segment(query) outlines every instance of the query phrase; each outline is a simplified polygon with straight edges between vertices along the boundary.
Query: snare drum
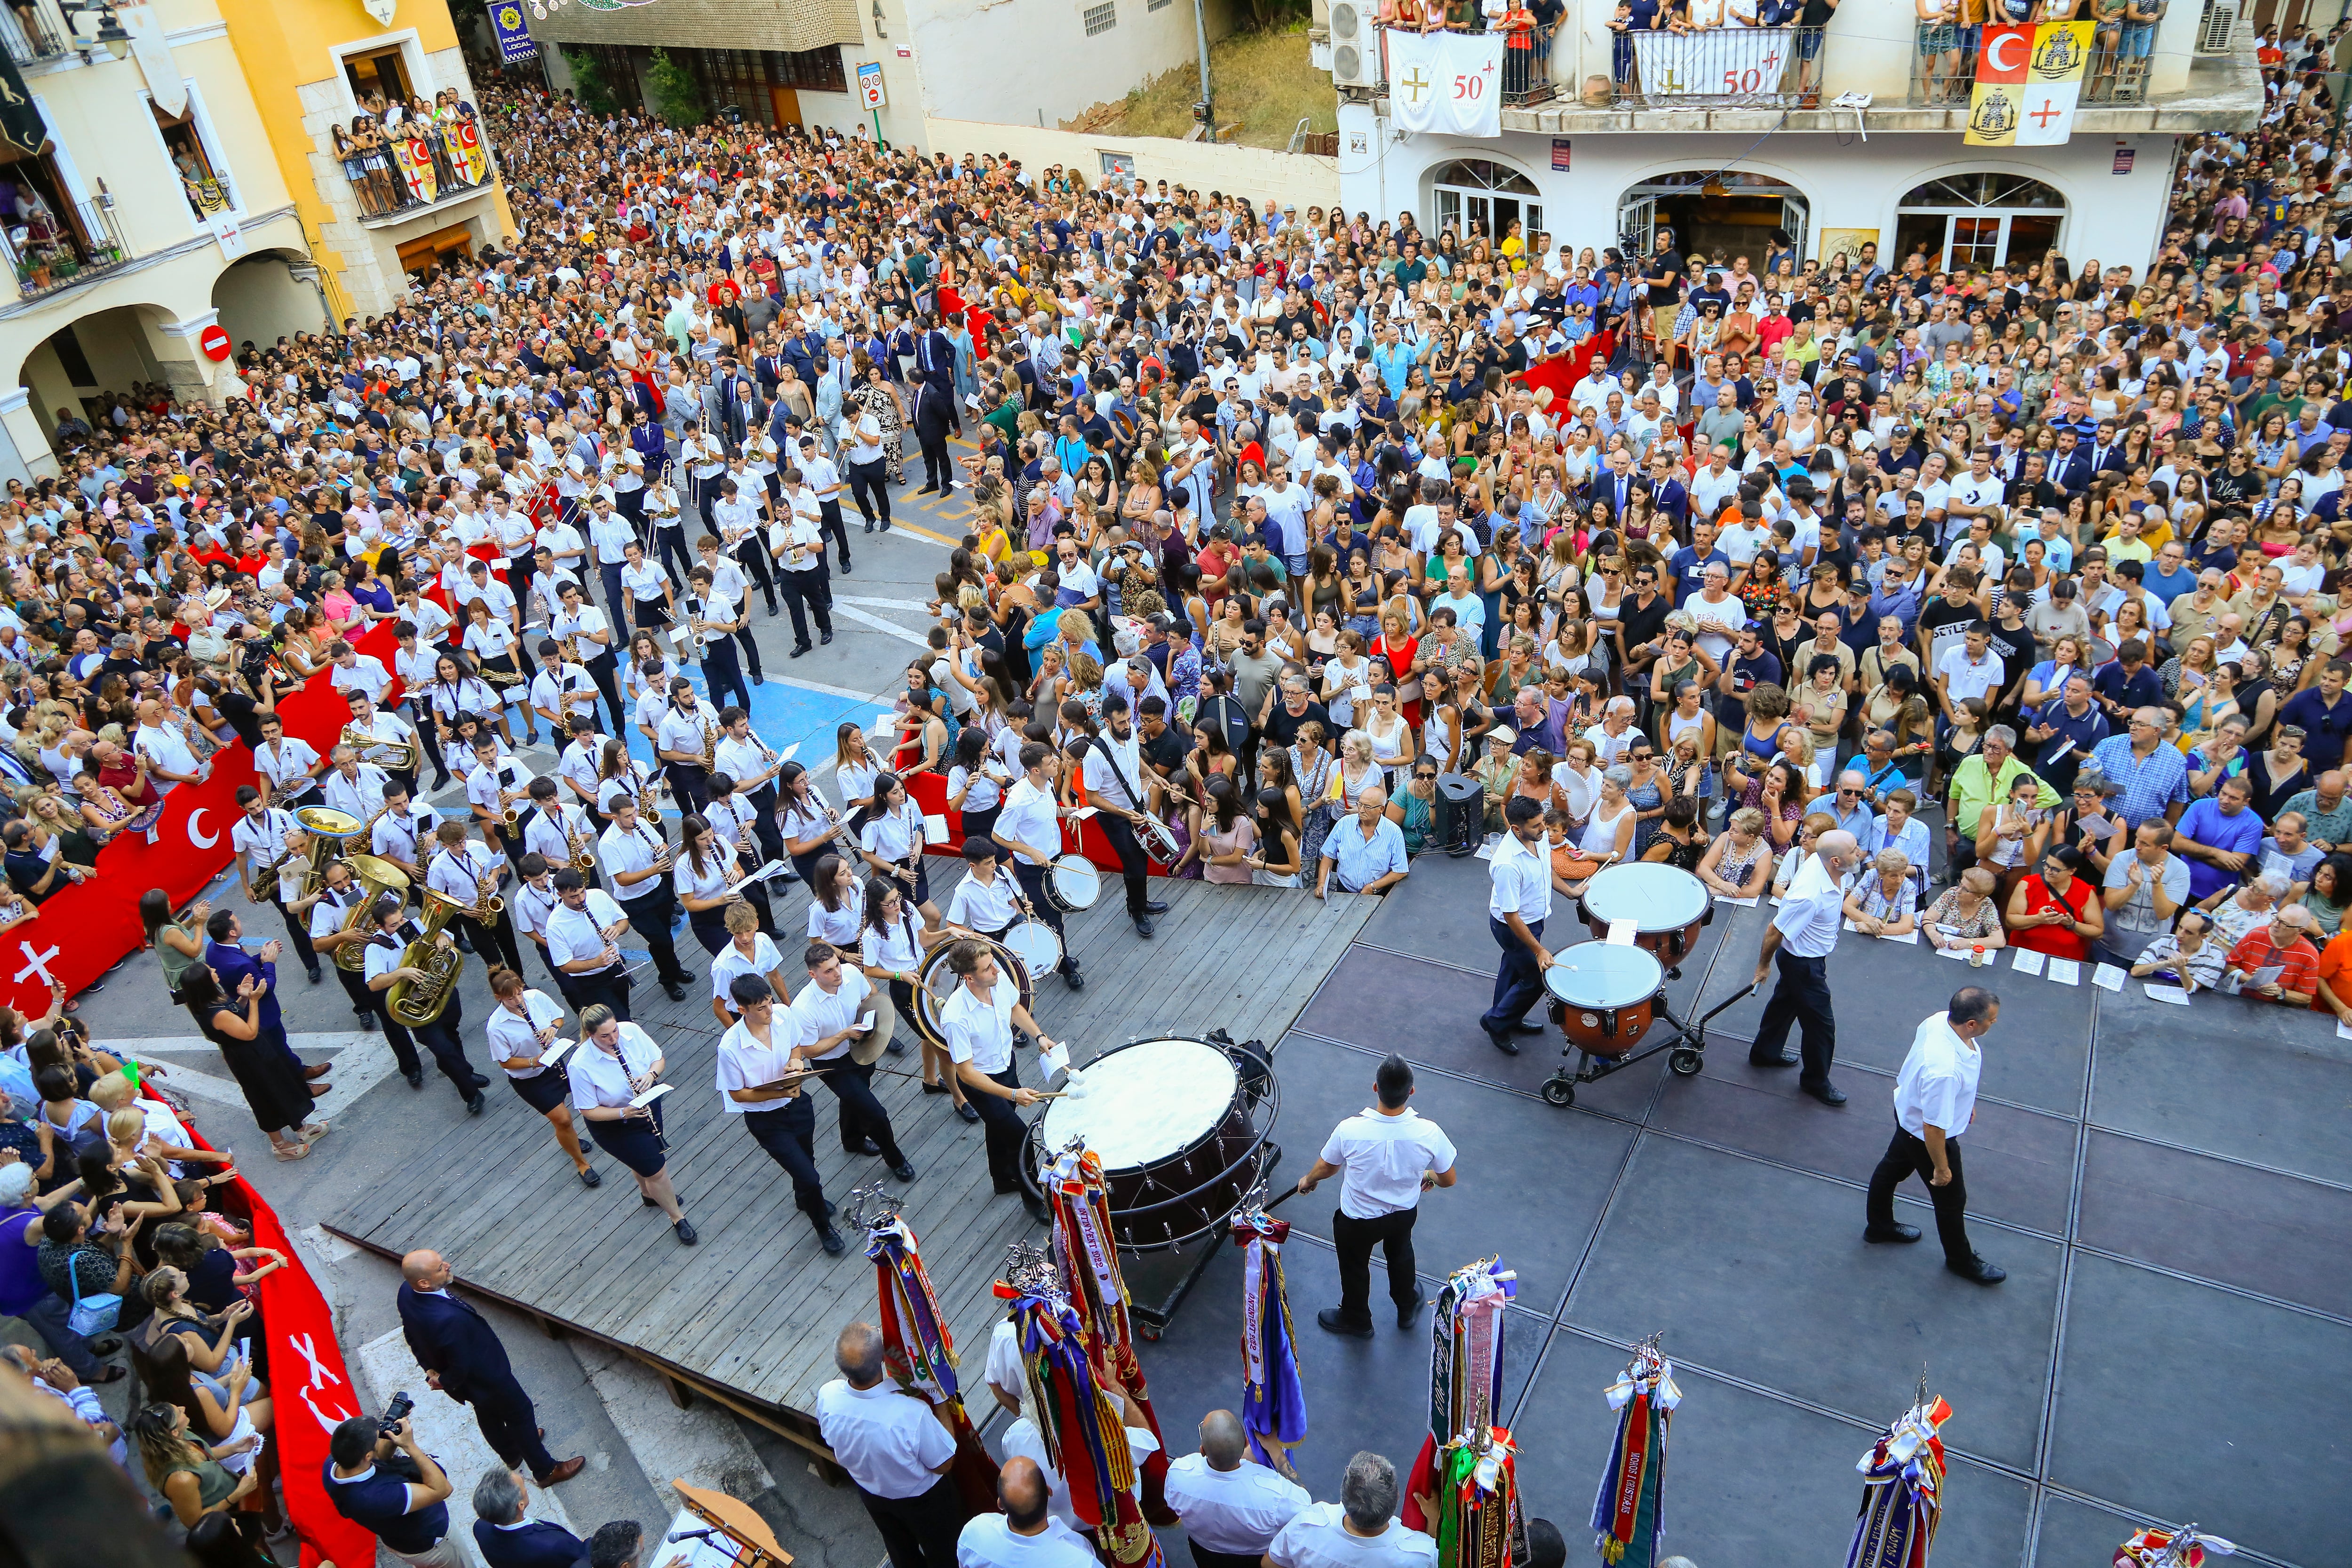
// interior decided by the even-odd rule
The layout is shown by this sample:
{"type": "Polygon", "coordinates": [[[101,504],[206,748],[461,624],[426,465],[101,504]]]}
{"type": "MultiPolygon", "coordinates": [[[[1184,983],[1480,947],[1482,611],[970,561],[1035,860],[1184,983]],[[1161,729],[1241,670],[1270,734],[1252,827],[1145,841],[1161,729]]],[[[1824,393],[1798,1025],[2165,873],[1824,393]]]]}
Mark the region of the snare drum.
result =
{"type": "Polygon", "coordinates": [[[1664,985],[1664,970],[1657,957],[1642,947],[1590,942],[1561,950],[1543,973],[1549,999],[1549,1016],[1569,1042],[1594,1058],[1621,1058],[1630,1053],[1651,1026],[1664,985]]]}
{"type": "Polygon", "coordinates": [[[1101,873],[1084,855],[1065,853],[1055,858],[1047,867],[1043,887],[1049,901],[1058,911],[1074,912],[1089,909],[1097,901],[1101,891],[1101,873]]]}
{"type": "Polygon", "coordinates": [[[999,941],[1020,960],[1033,980],[1055,972],[1062,962],[1063,945],[1051,928],[1040,921],[1024,920],[1014,923],[1003,933],[999,941]]]}
{"type": "Polygon", "coordinates": [[[1634,921],[1637,945],[1656,955],[1666,967],[1675,967],[1696,946],[1702,929],[1712,921],[1712,904],[1704,884],[1692,873],[1661,864],[1632,863],[1606,867],[1591,879],[1581,898],[1584,918],[1594,939],[1605,938],[1612,921],[1634,921]]]}
{"type": "MultiPolygon", "coordinates": [[[[961,982],[950,967],[950,958],[957,943],[948,942],[934,950],[923,963],[913,992],[914,1019],[919,1034],[932,1046],[945,1047],[948,1043],[943,1023],[944,1009],[961,982]]],[[[1034,981],[1030,971],[1017,953],[1000,942],[980,937],[994,952],[1003,973],[1017,984],[1020,1003],[1025,1007],[1034,1007],[1034,981]]]]}
{"type": "Polygon", "coordinates": [[[1112,1229],[1119,1247],[1140,1249],[1168,1247],[1214,1229],[1236,1210],[1257,1180],[1265,1135],[1254,1123],[1234,1063],[1223,1048],[1197,1038],[1141,1039],[1113,1049],[1079,1067],[1080,1092],[1051,1102],[1039,1126],[1043,1148],[1050,1156],[1078,1138],[1103,1163],[1112,1229]]]}

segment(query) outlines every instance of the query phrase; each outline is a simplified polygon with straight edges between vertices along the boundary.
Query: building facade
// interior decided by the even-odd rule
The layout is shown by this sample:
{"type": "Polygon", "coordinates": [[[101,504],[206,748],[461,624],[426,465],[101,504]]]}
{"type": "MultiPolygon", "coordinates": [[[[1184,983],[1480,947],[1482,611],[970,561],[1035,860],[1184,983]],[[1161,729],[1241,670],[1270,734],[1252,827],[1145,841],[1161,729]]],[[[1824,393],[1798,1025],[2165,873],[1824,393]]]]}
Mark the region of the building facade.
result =
{"type": "MultiPolygon", "coordinates": [[[[440,122],[393,126],[389,169],[379,174],[348,153],[355,127],[394,102],[474,100],[474,89],[446,0],[376,0],[365,9],[352,0],[270,0],[226,5],[227,33],[254,91],[272,158],[295,203],[334,320],[382,313],[406,292],[411,274],[467,256],[512,236],[515,228],[500,182],[498,153],[484,130],[440,122]]],[[[236,339],[267,336],[231,322],[236,339]]]]}
{"type": "Polygon", "coordinates": [[[1908,7],[1842,4],[1826,29],[1700,35],[1685,49],[1700,68],[1650,81],[1608,26],[1612,0],[1573,0],[1548,50],[1507,75],[1499,137],[1479,139],[1399,132],[1381,64],[1385,29],[1359,19],[1350,0],[1335,0],[1334,33],[1370,41],[1339,59],[1341,192],[1346,208],[1388,217],[1409,211],[1426,231],[1479,229],[1498,241],[1517,223],[1525,241],[1547,231],[1553,245],[1650,252],[1659,227],[1672,228],[1678,247],[1748,256],[1759,272],[1773,251],[1825,262],[1874,243],[1886,265],[1916,251],[1931,267],[2024,265],[2051,254],[2144,269],[2158,245],[2178,140],[2185,134],[2252,125],[2263,100],[2250,53],[2216,49],[2198,9],[2173,5],[2143,54],[2094,54],[2070,138],[2061,145],[1999,148],[1965,145],[1973,63],[1958,50],[1922,57],[1908,7]]]}
{"type": "Polygon", "coordinates": [[[227,316],[282,329],[319,326],[325,319],[291,193],[278,168],[218,5],[198,0],[79,13],[79,32],[52,0],[37,0],[0,22],[0,43],[39,110],[47,136],[36,153],[0,147],[0,477],[22,478],[58,471],[48,436],[63,409],[91,420],[102,416],[104,395],[161,385],[183,400],[215,400],[222,365],[203,348],[206,331],[227,316]]]}

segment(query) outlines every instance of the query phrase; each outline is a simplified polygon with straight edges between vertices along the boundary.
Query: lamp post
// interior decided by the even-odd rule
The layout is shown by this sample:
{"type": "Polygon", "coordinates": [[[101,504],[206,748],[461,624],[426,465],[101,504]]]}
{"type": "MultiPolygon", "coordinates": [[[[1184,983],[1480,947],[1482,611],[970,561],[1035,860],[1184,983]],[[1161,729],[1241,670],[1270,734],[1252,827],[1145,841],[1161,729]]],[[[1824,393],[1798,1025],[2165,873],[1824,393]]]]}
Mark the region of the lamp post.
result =
{"type": "Polygon", "coordinates": [[[131,43],[111,0],[97,0],[96,4],[60,5],[60,11],[66,16],[69,29],[81,46],[86,61],[94,65],[97,49],[102,47],[110,57],[118,61],[128,56],[131,43]]]}

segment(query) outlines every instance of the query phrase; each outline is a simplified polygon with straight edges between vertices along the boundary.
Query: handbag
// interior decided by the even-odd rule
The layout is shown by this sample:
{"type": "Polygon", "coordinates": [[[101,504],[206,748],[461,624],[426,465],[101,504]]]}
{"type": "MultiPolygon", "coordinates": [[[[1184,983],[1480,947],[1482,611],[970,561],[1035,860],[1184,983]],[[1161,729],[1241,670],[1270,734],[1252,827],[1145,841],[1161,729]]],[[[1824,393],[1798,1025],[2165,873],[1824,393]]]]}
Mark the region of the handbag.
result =
{"type": "Polygon", "coordinates": [[[115,1328],[121,1307],[121,1297],[118,1294],[82,1296],[78,1280],[78,1258],[68,1255],[68,1270],[72,1301],[68,1322],[74,1332],[87,1338],[103,1334],[115,1328]]]}

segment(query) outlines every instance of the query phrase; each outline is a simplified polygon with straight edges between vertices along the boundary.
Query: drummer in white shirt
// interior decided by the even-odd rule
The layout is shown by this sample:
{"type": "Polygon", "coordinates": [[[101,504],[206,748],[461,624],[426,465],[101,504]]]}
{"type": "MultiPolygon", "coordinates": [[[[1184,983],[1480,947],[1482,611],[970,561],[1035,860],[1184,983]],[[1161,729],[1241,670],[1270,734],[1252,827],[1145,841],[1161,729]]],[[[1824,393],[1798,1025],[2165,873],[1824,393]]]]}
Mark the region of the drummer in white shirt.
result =
{"type": "Polygon", "coordinates": [[[1552,878],[1541,804],[1516,795],[1505,807],[1507,829],[1490,861],[1489,932],[1502,951],[1490,1007],[1478,1022],[1496,1048],[1514,1057],[1520,1052],[1514,1035],[1542,1033],[1542,1024],[1527,1020],[1528,1012],[1544,997],[1544,973],[1551,956],[1540,939],[1550,910],[1552,878]]]}
{"type": "Polygon", "coordinates": [[[1247,1435],[1240,1419],[1229,1410],[1213,1410],[1200,1424],[1200,1451],[1171,1462],[1164,1480],[1166,1502],[1180,1514],[1195,1568],[1256,1568],[1276,1534],[1313,1501],[1304,1488],[1247,1457],[1247,1435]]]}
{"type": "Polygon", "coordinates": [[[1012,868],[1035,918],[1049,927],[1063,942],[1064,955],[1058,970],[1071,990],[1083,990],[1085,981],[1068,944],[1059,911],[1045,893],[1052,859],[1061,852],[1061,808],[1055,798],[1052,771],[1053,751],[1041,742],[1024,742],[1017,754],[1024,774],[1007,790],[990,837],[1012,855],[1012,868]]]}
{"type": "Polygon", "coordinates": [[[792,1177],[796,1205],[809,1218],[825,1252],[838,1257],[846,1245],[831,1222],[832,1205],[825,1201],[814,1154],[814,1107],[807,1092],[806,1060],[797,1045],[801,1028],[788,1010],[779,1013],[772,984],[758,973],[743,973],[730,982],[730,1000],[738,1017],[722,1037],[717,1048],[717,1082],[724,1113],[740,1116],[758,1143],[792,1177]]]}
{"type": "Polygon", "coordinates": [[[542,1065],[541,1058],[561,1034],[565,1010],[539,991],[528,988],[518,972],[502,967],[492,970],[488,980],[496,1002],[486,1025],[490,1052],[519,1098],[548,1121],[562,1151],[570,1158],[583,1186],[600,1187],[602,1177],[584,1156],[568,1103],[569,1082],[563,1071],[542,1065]]]}
{"type": "Polygon", "coordinates": [[[1021,1180],[1020,1155],[1028,1128],[1018,1111],[1038,1102],[1036,1092],[1019,1084],[1013,1064],[1013,1031],[1016,1026],[1034,1037],[1041,1051],[1054,1047],[1020,999],[1017,986],[998,966],[992,950],[980,942],[965,940],[955,942],[948,963],[960,983],[941,1012],[941,1024],[954,1066],[986,1125],[987,1157],[994,1192],[1019,1194],[1035,1223],[1048,1225],[1051,1219],[1040,1196],[1025,1188],[1021,1180]]]}
{"type": "MultiPolygon", "coordinates": [[[[878,880],[870,887],[857,962],[861,973],[878,989],[887,986],[888,997],[899,1018],[921,1036],[917,1021],[916,987],[930,947],[948,939],[947,931],[928,931],[918,924],[899,890],[878,880]]],[[[978,1112],[971,1110],[946,1050],[924,1038],[922,1044],[924,1094],[950,1094],[956,1112],[966,1121],[977,1121],[978,1112]]],[[[887,1047],[891,1055],[903,1054],[903,1045],[894,1035],[887,1047]]]]}
{"type": "Polygon", "coordinates": [[[822,1079],[839,1102],[838,1131],[844,1151],[854,1155],[879,1154],[894,1177],[905,1183],[916,1179],[916,1171],[897,1143],[889,1119],[870,1089],[873,1061],[856,1059],[873,1033],[873,1017],[878,1000],[860,969],[843,963],[841,949],[821,942],[809,944],[803,956],[811,982],[789,1005],[799,1032],[798,1048],[805,1059],[826,1069],[822,1079]]]}

